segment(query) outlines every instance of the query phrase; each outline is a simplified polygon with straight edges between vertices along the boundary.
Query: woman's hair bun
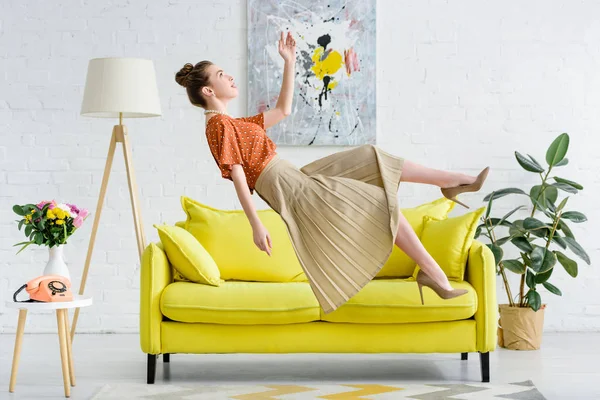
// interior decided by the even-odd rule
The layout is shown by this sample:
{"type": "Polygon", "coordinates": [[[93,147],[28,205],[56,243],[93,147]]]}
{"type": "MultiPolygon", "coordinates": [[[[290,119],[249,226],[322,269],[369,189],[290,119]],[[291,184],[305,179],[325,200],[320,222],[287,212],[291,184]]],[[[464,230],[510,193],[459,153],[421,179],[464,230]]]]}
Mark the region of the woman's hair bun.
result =
{"type": "Polygon", "coordinates": [[[184,87],[187,87],[187,78],[194,68],[194,65],[190,63],[186,63],[176,75],[175,79],[176,79],[177,83],[184,87]]]}

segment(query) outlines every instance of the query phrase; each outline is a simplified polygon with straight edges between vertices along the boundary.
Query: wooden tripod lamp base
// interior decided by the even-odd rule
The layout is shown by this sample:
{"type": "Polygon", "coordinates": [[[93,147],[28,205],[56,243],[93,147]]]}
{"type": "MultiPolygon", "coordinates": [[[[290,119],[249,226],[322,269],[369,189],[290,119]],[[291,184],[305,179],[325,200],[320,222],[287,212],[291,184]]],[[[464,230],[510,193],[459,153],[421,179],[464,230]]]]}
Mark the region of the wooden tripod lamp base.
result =
{"type": "MultiPolygon", "coordinates": [[[[114,126],[111,138],[98,201],[80,288],[79,295],[83,295],[86,283],[108,182],[117,143],[121,143],[124,155],[139,256],[141,264],[142,253],[145,247],[145,239],[137,194],[138,192],[133,169],[131,148],[127,130],[123,123],[123,118],[139,118],[160,116],[161,112],[153,62],[147,59],[110,57],[93,59],[89,61],[81,113],[81,115],[105,118],[119,118],[119,124],[114,126]]],[[[76,308],[69,338],[73,341],[80,309],[76,308]]]]}
{"type": "MultiPolygon", "coordinates": [[[[121,142],[124,156],[133,216],[135,230],[140,261],[141,263],[142,253],[146,246],[146,241],[141,216],[138,198],[137,194],[138,192],[132,161],[131,148],[126,126],[120,124],[114,126],[110,143],[99,196],[95,215],[83,273],[80,287],[79,294],[83,296],[85,288],[99,223],[104,202],[110,174],[117,144],[121,142]]],[[[72,341],[74,336],[78,319],[80,308],[76,308],[73,319],[70,335],[72,341]]]]}

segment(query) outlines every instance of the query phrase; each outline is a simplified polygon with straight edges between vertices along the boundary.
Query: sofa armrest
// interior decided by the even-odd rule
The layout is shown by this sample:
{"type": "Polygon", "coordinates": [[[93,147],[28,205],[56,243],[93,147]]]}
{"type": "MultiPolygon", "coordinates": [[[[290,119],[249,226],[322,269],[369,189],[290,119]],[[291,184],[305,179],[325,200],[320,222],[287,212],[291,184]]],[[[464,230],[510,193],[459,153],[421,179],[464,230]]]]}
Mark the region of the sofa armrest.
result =
{"type": "Polygon", "coordinates": [[[468,257],[466,272],[466,279],[474,288],[477,294],[478,303],[478,307],[475,313],[476,329],[477,351],[482,352],[492,351],[496,348],[497,340],[498,308],[496,292],[496,272],[494,256],[491,250],[484,243],[474,239],[468,257]]]}
{"type": "Polygon", "coordinates": [[[142,257],[140,276],[141,281],[140,286],[140,344],[143,352],[149,354],[161,354],[161,324],[163,317],[160,307],[160,302],[162,293],[166,286],[172,282],[172,270],[165,252],[160,242],[149,244],[144,251],[142,257]]]}

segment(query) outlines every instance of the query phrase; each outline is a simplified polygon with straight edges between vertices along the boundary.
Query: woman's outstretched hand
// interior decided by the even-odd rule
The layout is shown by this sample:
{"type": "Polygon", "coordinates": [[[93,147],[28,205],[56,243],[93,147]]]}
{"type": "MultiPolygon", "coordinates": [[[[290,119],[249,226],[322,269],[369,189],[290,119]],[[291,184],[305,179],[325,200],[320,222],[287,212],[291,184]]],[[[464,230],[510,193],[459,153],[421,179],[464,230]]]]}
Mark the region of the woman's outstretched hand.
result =
{"type": "Polygon", "coordinates": [[[271,249],[272,247],[270,235],[266,228],[262,224],[253,230],[253,236],[254,242],[259,249],[266,252],[271,257],[271,249]]]}
{"type": "Polygon", "coordinates": [[[289,31],[285,38],[282,30],[278,44],[278,49],[279,53],[286,62],[295,62],[296,56],[296,43],[292,35],[289,31]]]}

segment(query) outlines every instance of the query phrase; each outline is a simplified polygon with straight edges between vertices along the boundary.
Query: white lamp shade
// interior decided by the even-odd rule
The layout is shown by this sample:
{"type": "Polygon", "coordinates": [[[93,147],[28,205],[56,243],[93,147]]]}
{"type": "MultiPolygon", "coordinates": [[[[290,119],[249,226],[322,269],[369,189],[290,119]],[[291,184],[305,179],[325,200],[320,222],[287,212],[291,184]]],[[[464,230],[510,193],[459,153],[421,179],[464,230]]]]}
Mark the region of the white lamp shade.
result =
{"type": "Polygon", "coordinates": [[[161,116],[161,111],[153,62],[147,59],[127,58],[99,58],[90,60],[88,67],[86,82],[81,111],[81,115],[95,117],[118,118],[120,113],[126,118],[137,118],[161,116]]]}

